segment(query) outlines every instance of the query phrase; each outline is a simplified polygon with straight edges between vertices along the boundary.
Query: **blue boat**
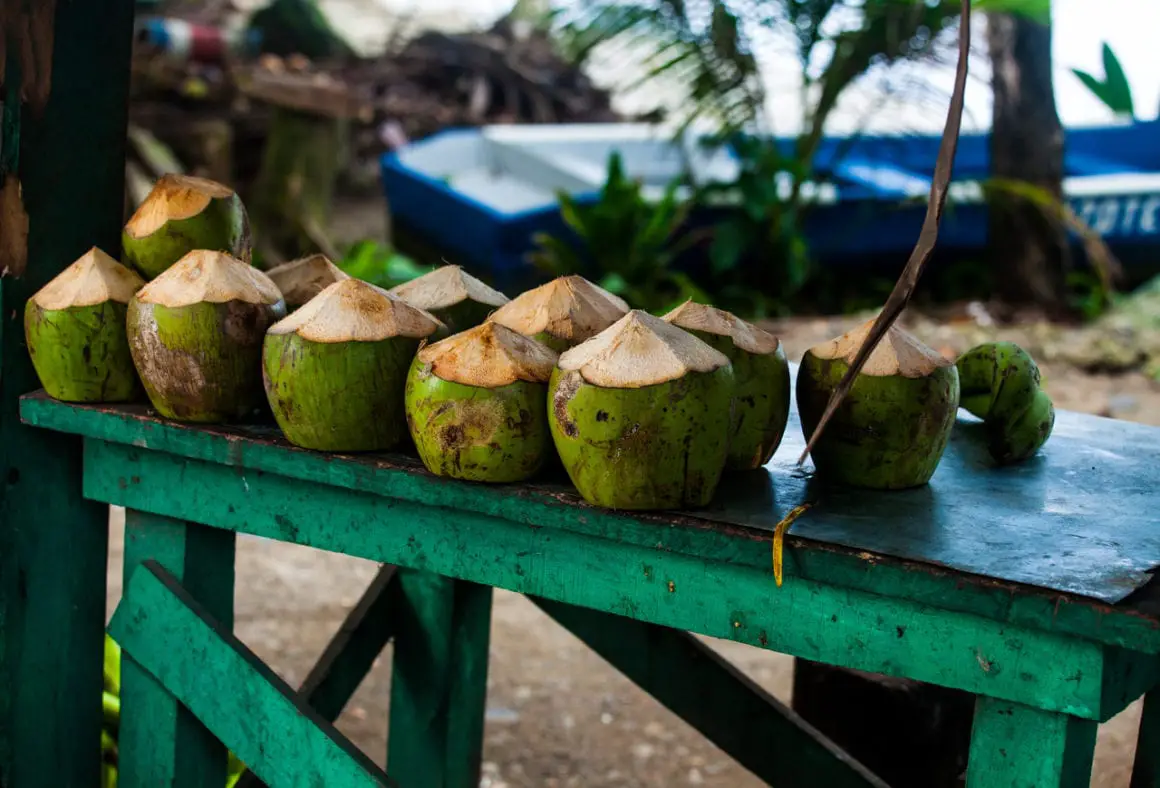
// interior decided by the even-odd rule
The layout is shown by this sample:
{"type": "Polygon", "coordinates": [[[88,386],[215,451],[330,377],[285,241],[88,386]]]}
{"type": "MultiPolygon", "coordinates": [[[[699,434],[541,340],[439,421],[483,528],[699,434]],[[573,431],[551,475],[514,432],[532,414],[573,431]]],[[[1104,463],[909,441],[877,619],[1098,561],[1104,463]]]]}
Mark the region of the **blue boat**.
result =
{"type": "MultiPolygon", "coordinates": [[[[641,179],[647,192],[658,195],[686,164],[697,181],[732,181],[740,165],[729,149],[705,150],[692,139],[674,143],[666,131],[642,124],[577,124],[565,125],[495,126],[445,131],[383,156],[381,165],[383,186],[395,223],[501,286],[523,285],[531,278],[526,256],[538,231],[566,235],[557,207],[556,193],[561,190],[581,199],[594,199],[605,177],[609,154],[619,151],[628,175],[641,179]]],[[[938,136],[902,135],[824,139],[815,160],[819,183],[810,183],[805,193],[816,203],[807,220],[806,235],[813,256],[824,266],[851,266],[875,259],[906,257],[919,233],[939,141],[938,136]]],[[[1064,193],[1073,211],[1100,234],[1126,266],[1160,262],[1160,120],[1067,130],[1064,193]]],[[[950,199],[940,232],[940,253],[968,254],[984,252],[987,242],[987,212],[979,182],[989,176],[988,134],[965,134],[960,138],[950,199]]]]}

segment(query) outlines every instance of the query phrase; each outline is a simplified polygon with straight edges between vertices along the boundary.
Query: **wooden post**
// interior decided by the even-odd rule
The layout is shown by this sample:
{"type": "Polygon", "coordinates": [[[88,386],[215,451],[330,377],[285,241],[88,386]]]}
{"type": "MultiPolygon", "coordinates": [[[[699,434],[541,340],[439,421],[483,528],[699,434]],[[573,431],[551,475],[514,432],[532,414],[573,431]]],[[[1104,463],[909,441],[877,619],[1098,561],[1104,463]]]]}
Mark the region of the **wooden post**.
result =
{"type": "Polygon", "coordinates": [[[8,788],[99,785],[102,665],[108,508],[81,498],[81,440],[29,428],[19,422],[18,397],[40,387],[25,347],[22,319],[26,299],[94,244],[117,256],[120,251],[129,70],[134,4],[121,0],[49,1],[3,5],[27,16],[28,47],[22,48],[7,20],[3,32],[8,36],[0,184],[8,184],[0,221],[0,268],[3,272],[0,329],[0,575],[0,784],[8,788]],[[27,214],[27,242],[19,228],[27,214]],[[24,92],[33,102],[22,106],[18,97],[24,92]]]}
{"type": "Polygon", "coordinates": [[[1089,788],[1097,728],[1097,722],[1039,710],[1015,703],[980,697],[976,707],[966,785],[971,788],[1089,788]]]}
{"type": "MultiPolygon", "coordinates": [[[[171,786],[175,788],[219,788],[225,784],[227,773],[227,751],[202,723],[126,652],[122,664],[121,696],[122,718],[119,734],[119,757],[120,779],[127,786],[171,786]]],[[[133,575],[145,561],[153,561],[166,568],[205,609],[226,627],[233,627],[235,533],[130,510],[126,514],[123,588],[128,588],[133,575]]]]}
{"type": "Polygon", "coordinates": [[[419,571],[399,570],[399,622],[394,648],[387,764],[388,772],[406,788],[476,788],[480,779],[492,593],[492,588],[419,571]]]}

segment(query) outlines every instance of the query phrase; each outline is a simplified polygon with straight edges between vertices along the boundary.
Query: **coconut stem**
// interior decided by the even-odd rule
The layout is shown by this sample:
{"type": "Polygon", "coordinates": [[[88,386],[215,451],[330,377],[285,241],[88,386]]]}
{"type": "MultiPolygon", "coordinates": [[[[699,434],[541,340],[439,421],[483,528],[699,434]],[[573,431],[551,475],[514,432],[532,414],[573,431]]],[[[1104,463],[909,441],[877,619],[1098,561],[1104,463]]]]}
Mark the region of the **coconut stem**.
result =
{"type": "Polygon", "coordinates": [[[930,196],[927,210],[917,243],[899,279],[845,374],[832,393],[819,421],[798,460],[798,465],[802,464],[830,419],[848,393],[867,359],[906,307],[915,289],[922,271],[931,255],[937,239],[939,225],[943,212],[957,148],[963,109],[970,43],[970,0],[962,0],[961,7],[958,57],[954,87],[930,189],[930,196]]]}

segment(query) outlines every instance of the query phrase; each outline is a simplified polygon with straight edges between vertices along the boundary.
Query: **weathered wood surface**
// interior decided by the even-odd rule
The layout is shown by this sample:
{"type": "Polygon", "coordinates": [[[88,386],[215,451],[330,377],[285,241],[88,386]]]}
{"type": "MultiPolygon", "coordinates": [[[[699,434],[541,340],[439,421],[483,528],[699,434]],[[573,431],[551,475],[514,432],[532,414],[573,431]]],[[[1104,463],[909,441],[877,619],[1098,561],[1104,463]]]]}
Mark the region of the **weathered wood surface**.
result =
{"type": "MultiPolygon", "coordinates": [[[[78,407],[59,404],[38,393],[26,396],[22,413],[31,424],[109,442],[226,466],[235,484],[253,474],[272,474],[342,490],[356,490],[406,503],[438,507],[534,526],[563,535],[598,538],[696,560],[724,562],[734,568],[769,573],[771,535],[767,530],[706,519],[715,513],[628,516],[587,506],[567,487],[547,483],[495,486],[451,482],[431,477],[416,459],[402,455],[354,456],[323,455],[290,447],[273,428],[194,428],[150,418],[144,406],[78,407]]],[[[1152,602],[1151,586],[1126,603],[1112,606],[1094,599],[959,572],[934,564],[901,560],[863,550],[797,537],[797,525],[787,539],[785,571],[787,587],[808,580],[949,611],[970,614],[1025,628],[1072,635],[1147,652],[1160,652],[1160,606],[1152,602]]],[[[759,472],[735,478],[718,497],[744,499],[751,506],[764,498],[769,511],[780,512],[799,499],[791,493],[806,480],[774,471],[773,483],[759,472]]],[[[929,508],[901,506],[911,517],[929,517],[926,541],[937,546],[952,512],[976,526],[981,517],[951,505],[946,495],[915,490],[929,508]]],[[[875,510],[869,502],[854,509],[861,534],[907,527],[889,512],[875,510]]],[[[1051,444],[1053,453],[1069,452],[1066,421],[1084,424],[1085,432],[1107,428],[1115,441],[1114,422],[1061,413],[1060,442],[1051,444]]],[[[1109,543],[1094,533],[1082,540],[1042,534],[1044,554],[1089,542],[1106,552],[1109,543]]],[[[1137,437],[1116,448],[1131,444],[1140,463],[1147,464],[1153,455],[1138,445],[1158,430],[1119,424],[1137,437]]],[[[1146,510],[1151,501],[1139,476],[1121,479],[1128,498],[1146,510]]],[[[816,529],[837,516],[833,511],[839,499],[817,507],[823,514],[806,514],[816,529]]],[[[131,475],[89,480],[92,495],[103,485],[114,489],[131,483],[131,475]]],[[[1065,484],[1052,498],[1038,497],[1040,509],[1064,508],[1065,484]]],[[[972,538],[980,555],[992,531],[975,527],[972,538]]],[[[1033,462],[1028,468],[1005,471],[1016,475],[1047,473],[1033,462]]],[[[1093,528],[1108,528],[1108,524],[1092,518],[1093,528]]],[[[298,526],[286,537],[299,541],[298,526]]],[[[1055,515],[1041,510],[1044,523],[1055,515]]],[[[1092,456],[1086,447],[1079,456],[1092,456]]],[[[985,480],[980,490],[992,489],[985,480]]],[[[115,467],[103,472],[121,474],[115,467]]]]}
{"type": "MultiPolygon", "coordinates": [[[[121,698],[122,717],[118,739],[120,781],[127,786],[171,786],[175,788],[222,788],[227,778],[227,751],[213,734],[129,654],[122,659],[121,698]]],[[[135,571],[148,560],[165,567],[224,627],[232,628],[234,607],[234,576],[235,534],[131,510],[126,513],[123,588],[128,586],[135,571]]]]}
{"type": "Polygon", "coordinates": [[[297,697],[295,692],[188,593],[171,573],[155,561],[144,561],[133,574],[108,628],[112,636],[122,647],[124,653],[146,670],[268,785],[315,785],[348,788],[394,785],[388,776],[331,725],[297,697]]]}
{"type": "Polygon", "coordinates": [[[828,788],[865,787],[887,788],[887,784],[868,771],[699,639],[684,632],[534,597],[534,603],[613,666],[759,778],[780,788],[803,788],[822,785],[828,788]]]}
{"type": "Polygon", "coordinates": [[[27,215],[27,238],[12,235],[21,217],[0,217],[3,279],[0,314],[0,709],[0,783],[7,788],[97,785],[100,771],[101,673],[107,534],[105,507],[81,499],[80,442],[74,437],[31,429],[19,422],[18,397],[39,386],[24,343],[23,312],[27,298],[95,243],[113,253],[119,249],[127,95],[133,7],[122,0],[56,2],[55,25],[50,3],[23,4],[39,18],[46,16],[55,46],[30,45],[22,55],[51,53],[51,61],[38,61],[34,107],[21,104],[20,40],[11,29],[3,32],[9,39],[2,126],[0,184],[8,183],[19,203],[12,207],[27,215]]]}
{"type": "MultiPolygon", "coordinates": [[[[707,559],[665,547],[662,529],[647,523],[652,540],[644,544],[629,530],[621,540],[522,522],[528,512],[503,518],[261,472],[100,441],[87,441],[85,491],[90,497],[138,509],[554,599],[693,632],[736,640],[805,658],[873,672],[904,676],[1099,720],[1119,710],[1121,671],[1107,661],[1110,646],[885,596],[798,577],[776,588],[768,564],[758,569],[715,555],[707,559]]],[[[1138,654],[1135,675],[1155,675],[1155,658],[1138,654]]],[[[331,469],[341,471],[344,463],[331,462],[331,469]]]]}

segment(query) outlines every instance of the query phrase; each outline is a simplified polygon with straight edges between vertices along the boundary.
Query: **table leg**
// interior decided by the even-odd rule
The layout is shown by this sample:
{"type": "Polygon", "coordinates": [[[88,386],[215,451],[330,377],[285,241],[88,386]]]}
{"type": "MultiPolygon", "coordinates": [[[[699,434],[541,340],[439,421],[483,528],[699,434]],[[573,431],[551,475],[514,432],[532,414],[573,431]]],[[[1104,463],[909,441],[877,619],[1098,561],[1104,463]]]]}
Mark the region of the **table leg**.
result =
{"type": "MultiPolygon", "coordinates": [[[[226,783],[227,753],[222,744],[185,708],[127,654],[122,662],[122,713],[119,740],[120,785],[133,786],[171,786],[175,788],[220,788],[226,783]]],[[[174,574],[190,594],[227,627],[233,625],[235,532],[196,525],[164,517],[129,510],[126,514],[124,561],[124,586],[142,561],[152,558],[174,574]]]]}
{"type": "Polygon", "coordinates": [[[1160,690],[1154,690],[1145,694],[1130,785],[1130,788],[1160,788],[1160,690]]]}
{"type": "Polygon", "coordinates": [[[414,788],[476,788],[480,779],[492,593],[492,588],[419,571],[400,569],[396,596],[400,608],[393,655],[387,771],[400,785],[414,788]]]}
{"type": "Polygon", "coordinates": [[[1097,729],[1097,722],[985,697],[979,697],[975,712],[967,775],[967,788],[1087,788],[1089,784],[1097,729]]]}

